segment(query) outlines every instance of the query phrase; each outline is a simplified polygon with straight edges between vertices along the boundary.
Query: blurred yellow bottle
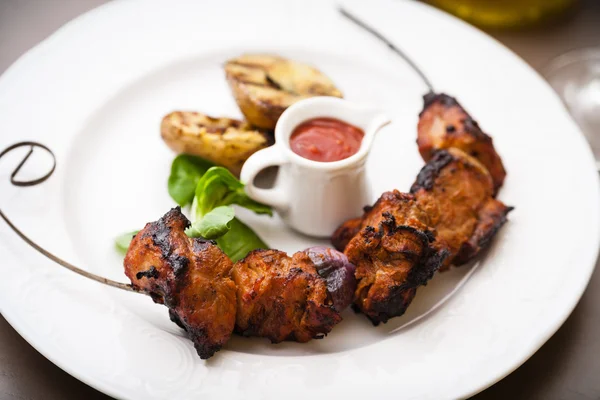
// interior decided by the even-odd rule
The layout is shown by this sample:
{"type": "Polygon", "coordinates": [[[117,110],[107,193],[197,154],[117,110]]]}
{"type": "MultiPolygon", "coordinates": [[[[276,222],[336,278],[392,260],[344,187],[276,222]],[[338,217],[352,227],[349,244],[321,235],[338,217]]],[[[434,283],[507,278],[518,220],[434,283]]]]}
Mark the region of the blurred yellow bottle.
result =
{"type": "Polygon", "coordinates": [[[576,4],[578,0],[426,0],[426,2],[437,7],[445,10],[467,21],[479,26],[491,28],[512,28],[529,26],[552,19],[564,13],[576,4]]]}

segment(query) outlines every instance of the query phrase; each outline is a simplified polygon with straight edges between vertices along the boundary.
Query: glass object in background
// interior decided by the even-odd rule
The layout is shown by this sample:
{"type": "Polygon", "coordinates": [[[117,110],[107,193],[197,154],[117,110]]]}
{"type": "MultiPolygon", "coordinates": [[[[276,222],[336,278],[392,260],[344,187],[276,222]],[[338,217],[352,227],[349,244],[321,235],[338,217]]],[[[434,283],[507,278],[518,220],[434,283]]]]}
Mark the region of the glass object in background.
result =
{"type": "Polygon", "coordinates": [[[462,19],[479,26],[489,28],[515,28],[529,26],[550,20],[561,15],[574,6],[578,0],[424,0],[428,3],[451,13],[462,19]]]}
{"type": "Polygon", "coordinates": [[[595,156],[597,167],[600,171],[600,48],[591,48],[571,51],[560,56],[551,61],[543,71],[544,76],[559,95],[588,140],[595,156]]]}

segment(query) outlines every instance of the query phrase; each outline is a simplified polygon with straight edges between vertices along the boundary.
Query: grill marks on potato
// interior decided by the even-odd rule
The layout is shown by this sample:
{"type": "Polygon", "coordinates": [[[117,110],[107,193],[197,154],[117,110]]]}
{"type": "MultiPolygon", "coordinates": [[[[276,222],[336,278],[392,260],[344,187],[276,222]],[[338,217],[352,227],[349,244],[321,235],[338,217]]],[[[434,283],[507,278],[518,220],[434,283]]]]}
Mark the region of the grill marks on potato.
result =
{"type": "Polygon", "coordinates": [[[255,152],[272,144],[274,142],[272,132],[277,121],[286,108],[299,100],[312,96],[323,95],[342,97],[341,93],[327,77],[314,67],[273,55],[249,54],[229,60],[224,67],[228,82],[236,101],[248,122],[230,118],[216,118],[197,112],[175,111],[164,117],[161,126],[161,136],[168,146],[177,153],[184,153],[198,156],[229,169],[234,175],[239,176],[243,163],[255,152]]]}
{"type": "Polygon", "coordinates": [[[254,127],[246,122],[230,118],[216,118],[197,112],[176,111],[164,116],[161,125],[161,135],[166,144],[174,151],[178,153],[184,153],[198,156],[229,169],[234,175],[239,176],[243,164],[249,156],[255,152],[272,144],[273,140],[272,135],[254,127]]]}
{"type": "Polygon", "coordinates": [[[301,99],[320,95],[342,97],[342,93],[337,89],[331,80],[314,67],[273,55],[248,54],[229,60],[225,65],[226,77],[233,94],[242,112],[250,123],[256,126],[267,129],[274,129],[276,122],[285,109],[301,99]]]}

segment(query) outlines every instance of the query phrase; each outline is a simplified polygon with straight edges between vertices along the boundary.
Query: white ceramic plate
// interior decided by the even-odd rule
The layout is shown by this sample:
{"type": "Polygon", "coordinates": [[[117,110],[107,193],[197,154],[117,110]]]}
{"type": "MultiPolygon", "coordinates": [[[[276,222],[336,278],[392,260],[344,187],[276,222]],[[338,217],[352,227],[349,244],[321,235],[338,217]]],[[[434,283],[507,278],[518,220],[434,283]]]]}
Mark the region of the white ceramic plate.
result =
{"type": "MultiPolygon", "coordinates": [[[[100,390],[117,397],[136,399],[175,398],[281,398],[341,397],[434,399],[464,397],[486,388],[519,366],[559,328],[579,299],[593,270],[599,241],[598,182],[591,154],[583,138],[548,85],[523,62],[497,43],[466,24],[417,2],[381,1],[343,1],[347,8],[385,33],[423,68],[437,89],[455,95],[493,137],[509,173],[499,198],[517,207],[481,263],[438,275],[419,293],[406,315],[374,329],[364,318],[346,311],[343,322],[325,339],[307,344],[269,345],[265,340],[235,338],[210,361],[199,360],[190,343],[168,319],[166,309],[143,296],[107,288],[60,269],[30,248],[0,223],[0,303],[2,314],[39,351],[69,373],[100,390]]],[[[57,254],[96,273],[124,281],[119,256],[113,251],[113,236],[158,218],[173,205],[165,189],[172,155],[158,135],[161,116],[175,109],[201,110],[209,114],[240,116],[224,80],[221,65],[228,57],[250,51],[269,51],[313,63],[330,75],[348,98],[384,108],[394,119],[378,138],[367,168],[375,190],[408,189],[422,164],[415,145],[417,117],[425,87],[407,65],[380,43],[341,17],[330,1],[239,1],[209,2],[126,1],[110,3],[74,20],[16,62],[0,79],[0,149],[24,139],[40,141],[53,149],[59,163],[55,174],[45,184],[29,188],[10,187],[7,176],[28,149],[12,152],[0,161],[1,207],[32,238],[57,254]]],[[[273,246],[291,252],[316,243],[286,230],[278,221],[243,213],[243,217],[273,246]]],[[[49,160],[37,151],[21,173],[25,179],[49,160]]]]}

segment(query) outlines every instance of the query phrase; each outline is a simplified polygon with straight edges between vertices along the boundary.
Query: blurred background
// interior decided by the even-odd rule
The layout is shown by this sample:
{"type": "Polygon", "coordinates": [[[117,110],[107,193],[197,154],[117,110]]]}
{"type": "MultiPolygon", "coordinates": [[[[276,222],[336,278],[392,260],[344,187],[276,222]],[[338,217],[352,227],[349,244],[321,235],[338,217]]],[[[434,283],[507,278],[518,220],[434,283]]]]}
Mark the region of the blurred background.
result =
{"type": "Polygon", "coordinates": [[[427,0],[425,1],[483,29],[512,49],[527,61],[544,76],[559,95],[587,138],[596,158],[597,166],[600,170],[600,29],[600,2],[592,0],[587,1],[569,0],[427,0]]]}
{"type": "Polygon", "coordinates": [[[551,23],[566,16],[577,7],[578,0],[572,0],[425,0],[430,4],[453,14],[466,21],[484,28],[496,28],[500,29],[513,28],[522,28],[551,23]]]}
{"type": "MultiPolygon", "coordinates": [[[[594,0],[425,0],[430,4],[455,15],[477,26],[512,50],[548,80],[558,93],[594,148],[597,158],[600,153],[600,1],[594,0]]],[[[600,340],[600,275],[596,272],[576,309],[559,331],[528,361],[505,379],[475,397],[479,400],[516,398],[537,399],[600,399],[600,340]]],[[[73,378],[48,361],[29,345],[0,316],[0,399],[109,399],[73,378]]],[[[4,72],[18,57],[68,21],[84,12],[107,2],[107,0],[0,0],[0,73],[4,72]]]]}

